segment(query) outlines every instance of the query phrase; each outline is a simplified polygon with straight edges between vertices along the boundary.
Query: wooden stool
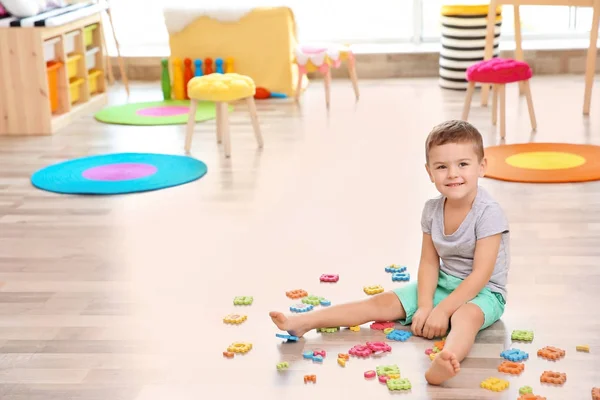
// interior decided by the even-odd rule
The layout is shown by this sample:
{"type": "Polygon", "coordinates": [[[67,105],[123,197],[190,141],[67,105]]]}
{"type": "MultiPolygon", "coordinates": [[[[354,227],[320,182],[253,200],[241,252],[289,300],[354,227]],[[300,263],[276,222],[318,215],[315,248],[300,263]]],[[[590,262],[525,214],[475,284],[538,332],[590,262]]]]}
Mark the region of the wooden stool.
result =
{"type": "Polygon", "coordinates": [[[493,59],[481,61],[473,65],[467,69],[466,76],[468,83],[467,92],[463,109],[462,119],[466,121],[468,118],[472,98],[476,83],[491,84],[493,89],[492,108],[492,123],[496,126],[498,110],[498,95],[500,99],[500,130],[501,138],[505,139],[505,86],[507,83],[522,82],[524,93],[526,97],[532,130],[536,130],[537,126],[529,83],[532,73],[530,66],[525,62],[511,59],[493,58],[493,59]]]}
{"type": "Polygon", "coordinates": [[[217,73],[211,74],[192,78],[188,83],[188,95],[191,101],[186,131],[185,148],[186,152],[190,151],[195,123],[195,117],[198,101],[212,101],[216,103],[217,143],[224,142],[224,151],[227,158],[231,156],[231,144],[229,131],[228,108],[228,103],[237,100],[245,99],[249,109],[252,125],[259,149],[263,147],[263,141],[257,116],[255,103],[253,97],[255,93],[256,89],[254,82],[250,77],[234,73],[221,74],[217,73]]]}
{"type": "Polygon", "coordinates": [[[324,83],[326,99],[326,105],[329,109],[330,101],[331,67],[337,68],[341,65],[342,61],[347,61],[348,70],[355,94],[356,100],[359,100],[359,91],[357,77],[355,67],[355,60],[354,55],[350,47],[336,44],[331,44],[318,46],[304,45],[300,44],[295,48],[295,62],[298,66],[299,72],[295,99],[298,103],[301,90],[303,78],[308,72],[313,72],[318,70],[324,77],[324,83]]]}

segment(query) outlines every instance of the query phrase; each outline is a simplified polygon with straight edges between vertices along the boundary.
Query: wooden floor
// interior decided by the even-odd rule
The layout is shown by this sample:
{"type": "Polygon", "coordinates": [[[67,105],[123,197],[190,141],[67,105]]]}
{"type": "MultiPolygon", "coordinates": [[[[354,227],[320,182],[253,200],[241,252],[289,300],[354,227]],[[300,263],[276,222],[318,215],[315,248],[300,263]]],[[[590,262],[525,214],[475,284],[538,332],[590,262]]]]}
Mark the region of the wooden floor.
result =
{"type": "MultiPolygon", "coordinates": [[[[483,179],[482,183],[503,205],[512,228],[512,262],[507,309],[501,321],[481,333],[459,376],[442,387],[428,387],[422,375],[430,362],[423,352],[433,342],[419,338],[392,343],[393,352],[378,359],[351,359],[343,369],[334,356],[361,342],[382,340],[383,334],[364,325],[359,333],[309,334],[297,344],[282,343],[267,311],[288,309],[293,302],[284,295],[287,290],[303,289],[337,303],[363,298],[362,286],[381,283],[387,290],[404,283],[393,282],[383,268],[390,263],[404,263],[415,278],[420,249],[420,214],[425,199],[437,195],[424,170],[424,139],[433,124],[460,116],[464,93],[441,90],[434,79],[360,82],[362,99],[355,105],[349,81],[335,80],[330,113],[325,112],[322,82],[313,82],[299,107],[286,100],[263,101],[257,104],[266,146],[258,152],[245,107],[239,105],[231,116],[232,158],[225,161],[222,148],[216,146],[214,120],[197,125],[192,154],[208,164],[209,173],[202,179],[180,187],[143,194],[106,197],[81,197],[51,194],[32,188],[28,178],[36,169],[66,159],[105,152],[142,151],[182,154],[184,127],[131,127],[100,124],[88,115],[53,137],[0,138],[0,399],[5,400],[131,400],[264,399],[387,398],[391,392],[377,381],[365,381],[363,372],[378,365],[397,364],[413,386],[406,399],[517,399],[519,386],[528,385],[548,399],[582,400],[591,398],[591,387],[600,385],[600,184],[524,185],[483,179]],[[534,343],[514,345],[531,355],[520,378],[497,372],[500,351],[511,346],[510,334],[513,329],[534,329],[534,343]],[[481,380],[493,376],[510,380],[510,388],[500,394],[479,389],[481,380]],[[536,357],[537,349],[549,345],[566,349],[566,359],[553,363],[536,357]],[[567,383],[559,388],[539,385],[543,370],[566,372],[567,383]],[[235,340],[253,343],[251,352],[231,360],[221,354],[235,340]],[[322,365],[302,359],[302,351],[323,348],[329,353],[322,365]],[[242,313],[249,317],[240,327],[223,324],[222,319],[229,313],[242,313]],[[339,283],[319,284],[321,273],[340,273],[339,283]],[[233,306],[234,296],[255,296],[252,306],[233,306]],[[290,361],[290,370],[279,373],[274,366],[281,361],[290,361]],[[303,383],[304,374],[317,374],[317,385],[303,383]],[[575,352],[576,344],[590,344],[591,354],[575,352]]],[[[535,77],[532,88],[539,129],[532,139],[525,100],[511,86],[507,91],[507,142],[554,141],[600,144],[600,86],[597,81],[589,118],[582,115],[583,76],[535,77]]],[[[470,119],[480,128],[488,145],[498,142],[488,113],[474,102],[470,119]]],[[[131,101],[160,100],[159,83],[134,85],[131,101]]],[[[126,102],[121,88],[110,89],[112,104],[126,102]]]]}

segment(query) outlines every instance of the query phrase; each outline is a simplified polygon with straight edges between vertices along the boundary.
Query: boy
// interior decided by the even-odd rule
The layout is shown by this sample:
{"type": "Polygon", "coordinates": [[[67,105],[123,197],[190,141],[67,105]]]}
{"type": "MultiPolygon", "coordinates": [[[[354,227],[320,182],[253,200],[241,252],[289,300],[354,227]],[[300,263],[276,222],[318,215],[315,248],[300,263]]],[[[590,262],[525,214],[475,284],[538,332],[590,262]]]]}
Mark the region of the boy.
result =
{"type": "Polygon", "coordinates": [[[438,385],[459,373],[461,362],[469,352],[479,331],[489,326],[500,318],[504,311],[509,260],[509,230],[507,221],[501,208],[484,189],[478,186],[478,179],[485,174],[486,165],[481,134],[466,121],[448,121],[433,128],[426,141],[426,170],[441,196],[427,201],[422,212],[422,248],[417,282],[362,300],[288,317],[278,312],[271,312],[270,316],[279,328],[299,336],[312,329],[320,327],[354,326],[373,321],[395,320],[404,325],[411,324],[413,334],[428,338],[443,337],[451,326],[444,348],[432,362],[425,376],[429,384],[438,385]]]}

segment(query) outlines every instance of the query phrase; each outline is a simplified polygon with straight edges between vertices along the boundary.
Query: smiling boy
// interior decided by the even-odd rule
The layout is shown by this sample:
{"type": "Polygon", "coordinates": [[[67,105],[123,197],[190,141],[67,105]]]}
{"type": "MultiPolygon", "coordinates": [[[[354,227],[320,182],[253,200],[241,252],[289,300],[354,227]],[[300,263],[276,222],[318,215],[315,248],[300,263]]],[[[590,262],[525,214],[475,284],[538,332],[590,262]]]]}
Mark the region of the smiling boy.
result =
{"type": "Polygon", "coordinates": [[[481,134],[467,121],[451,120],[436,126],[427,137],[425,148],[427,174],[441,195],[426,202],[421,216],[422,246],[417,282],[362,300],[288,317],[279,312],[271,312],[270,316],[278,327],[300,337],[311,328],[358,325],[372,321],[396,320],[403,325],[411,324],[413,334],[431,339],[448,334],[444,348],[435,358],[424,376],[430,384],[438,385],[459,373],[461,361],[467,356],[479,331],[488,327],[502,316],[505,307],[506,287],[510,259],[508,222],[501,207],[478,183],[479,178],[484,176],[487,163],[485,158],[481,134]]]}

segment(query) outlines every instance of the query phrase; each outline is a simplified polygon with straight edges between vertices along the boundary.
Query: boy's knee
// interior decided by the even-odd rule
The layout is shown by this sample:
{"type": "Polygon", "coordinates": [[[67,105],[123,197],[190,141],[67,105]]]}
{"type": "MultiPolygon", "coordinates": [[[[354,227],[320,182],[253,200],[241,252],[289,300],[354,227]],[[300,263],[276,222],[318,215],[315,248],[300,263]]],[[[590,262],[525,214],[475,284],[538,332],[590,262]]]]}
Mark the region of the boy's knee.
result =
{"type": "Polygon", "coordinates": [[[481,308],[475,304],[471,303],[466,303],[461,306],[455,311],[451,317],[451,323],[455,323],[460,320],[479,321],[483,322],[485,320],[485,316],[481,308]]]}

